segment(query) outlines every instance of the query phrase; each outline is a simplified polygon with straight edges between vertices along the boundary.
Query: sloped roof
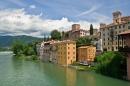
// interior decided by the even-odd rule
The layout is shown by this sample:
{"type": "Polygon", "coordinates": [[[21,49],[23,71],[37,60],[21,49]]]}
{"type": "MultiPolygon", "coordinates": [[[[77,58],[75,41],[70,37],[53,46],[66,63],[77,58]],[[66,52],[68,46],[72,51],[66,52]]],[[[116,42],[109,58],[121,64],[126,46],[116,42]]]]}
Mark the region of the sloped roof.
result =
{"type": "Polygon", "coordinates": [[[92,46],[80,46],[82,47],[78,47],[81,48],[88,48],[92,46]]]}
{"type": "Polygon", "coordinates": [[[118,34],[116,35],[121,35],[130,34],[130,30],[127,30],[118,34]]]}

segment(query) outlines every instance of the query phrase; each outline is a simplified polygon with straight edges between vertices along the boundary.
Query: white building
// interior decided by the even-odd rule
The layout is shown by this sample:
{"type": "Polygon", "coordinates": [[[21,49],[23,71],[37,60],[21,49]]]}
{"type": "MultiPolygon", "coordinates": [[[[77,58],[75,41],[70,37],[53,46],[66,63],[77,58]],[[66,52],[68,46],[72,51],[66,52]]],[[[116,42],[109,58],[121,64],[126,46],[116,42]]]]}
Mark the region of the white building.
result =
{"type": "MultiPolygon", "coordinates": [[[[118,49],[118,44],[117,46],[118,42],[118,39],[117,34],[126,30],[130,29],[130,16],[126,16],[122,17],[121,14],[122,16],[121,12],[117,11],[118,12],[113,12],[113,22],[110,24],[106,25],[105,23],[101,23],[100,25],[100,29],[102,42],[102,46],[104,51],[112,51],[112,49],[115,51],[119,50],[118,49]],[[114,33],[113,36],[114,34],[113,41],[113,46],[111,41],[112,39],[110,36],[110,30],[112,30],[112,28],[114,33]]],[[[123,41],[119,41],[120,45],[123,45],[121,44],[125,42],[123,41]]]]}

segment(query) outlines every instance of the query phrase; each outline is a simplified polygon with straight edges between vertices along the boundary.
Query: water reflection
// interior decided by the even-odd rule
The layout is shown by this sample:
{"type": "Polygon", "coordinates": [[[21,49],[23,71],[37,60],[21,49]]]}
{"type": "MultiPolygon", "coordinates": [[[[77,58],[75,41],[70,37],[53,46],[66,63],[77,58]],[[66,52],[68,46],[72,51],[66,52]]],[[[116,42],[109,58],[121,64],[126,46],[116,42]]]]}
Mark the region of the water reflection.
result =
{"type": "Polygon", "coordinates": [[[74,69],[63,67],[60,66],[55,64],[42,62],[38,61],[30,61],[24,60],[17,58],[11,56],[10,54],[6,55],[2,53],[0,56],[0,86],[130,86],[130,83],[125,81],[120,80],[108,77],[97,74],[95,72],[89,71],[78,71],[74,69]]]}

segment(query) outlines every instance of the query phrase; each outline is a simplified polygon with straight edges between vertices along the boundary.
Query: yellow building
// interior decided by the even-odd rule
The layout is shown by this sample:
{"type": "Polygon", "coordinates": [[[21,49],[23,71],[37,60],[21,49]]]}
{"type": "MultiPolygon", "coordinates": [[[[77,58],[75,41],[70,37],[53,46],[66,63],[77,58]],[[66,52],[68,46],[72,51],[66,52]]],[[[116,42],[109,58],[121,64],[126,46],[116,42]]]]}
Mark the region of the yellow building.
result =
{"type": "Polygon", "coordinates": [[[86,64],[89,62],[87,61],[94,61],[94,59],[96,51],[96,47],[90,46],[82,46],[78,48],[78,62],[82,62],[86,64]]]}
{"type": "Polygon", "coordinates": [[[76,42],[74,41],[61,41],[63,42],[59,42],[58,45],[58,53],[57,62],[58,64],[66,66],[73,63],[75,60],[76,62],[76,42]]]}

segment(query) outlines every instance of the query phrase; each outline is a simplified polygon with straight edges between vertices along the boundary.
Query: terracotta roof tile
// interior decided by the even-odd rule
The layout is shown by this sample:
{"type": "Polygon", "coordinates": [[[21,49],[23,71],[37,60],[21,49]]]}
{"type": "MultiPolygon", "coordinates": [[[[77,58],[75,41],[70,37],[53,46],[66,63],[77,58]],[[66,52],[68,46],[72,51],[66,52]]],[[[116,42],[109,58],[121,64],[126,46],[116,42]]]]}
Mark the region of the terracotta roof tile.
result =
{"type": "Polygon", "coordinates": [[[92,46],[80,46],[82,47],[78,47],[81,48],[88,48],[92,46]]]}

